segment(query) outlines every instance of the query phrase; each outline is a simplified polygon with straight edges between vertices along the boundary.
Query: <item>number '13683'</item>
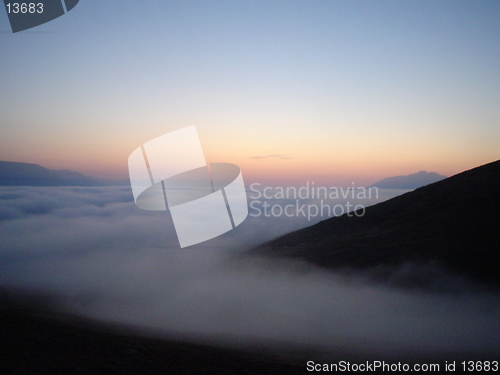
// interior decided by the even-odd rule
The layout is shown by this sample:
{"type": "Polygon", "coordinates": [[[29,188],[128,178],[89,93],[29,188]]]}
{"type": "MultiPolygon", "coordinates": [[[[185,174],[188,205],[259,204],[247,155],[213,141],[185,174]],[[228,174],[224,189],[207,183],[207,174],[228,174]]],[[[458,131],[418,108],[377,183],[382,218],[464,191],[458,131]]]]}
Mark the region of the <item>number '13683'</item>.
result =
{"type": "Polygon", "coordinates": [[[20,13],[24,14],[29,13],[33,14],[34,13],[43,13],[43,3],[7,3],[6,5],[8,14],[9,13],[16,13],[14,14],[20,13]]]}

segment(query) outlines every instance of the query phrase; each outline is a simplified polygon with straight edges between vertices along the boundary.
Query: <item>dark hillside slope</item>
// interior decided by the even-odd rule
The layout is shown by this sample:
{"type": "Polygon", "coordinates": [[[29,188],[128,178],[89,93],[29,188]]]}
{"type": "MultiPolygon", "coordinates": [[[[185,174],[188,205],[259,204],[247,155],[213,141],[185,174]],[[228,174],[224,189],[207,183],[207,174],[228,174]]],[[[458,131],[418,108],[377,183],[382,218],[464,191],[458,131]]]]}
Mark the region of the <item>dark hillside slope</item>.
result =
{"type": "Polygon", "coordinates": [[[498,267],[500,260],[500,160],[459,174],[367,208],[364,216],[360,217],[344,215],[323,221],[315,225],[289,234],[262,245],[251,252],[271,256],[283,256],[300,258],[329,269],[349,268],[360,269],[402,265],[406,263],[424,263],[435,262],[449,271],[496,287],[500,286],[500,274],[498,267]]]}
{"type": "Polygon", "coordinates": [[[45,309],[38,309],[39,299],[34,298],[34,302],[22,301],[26,306],[20,305],[9,295],[5,296],[0,289],[0,374],[5,375],[71,374],[86,375],[130,375],[205,374],[209,375],[238,374],[304,374],[305,361],[275,355],[258,350],[233,349],[181,341],[145,337],[121,327],[91,321],[64,314],[57,314],[45,309]]]}

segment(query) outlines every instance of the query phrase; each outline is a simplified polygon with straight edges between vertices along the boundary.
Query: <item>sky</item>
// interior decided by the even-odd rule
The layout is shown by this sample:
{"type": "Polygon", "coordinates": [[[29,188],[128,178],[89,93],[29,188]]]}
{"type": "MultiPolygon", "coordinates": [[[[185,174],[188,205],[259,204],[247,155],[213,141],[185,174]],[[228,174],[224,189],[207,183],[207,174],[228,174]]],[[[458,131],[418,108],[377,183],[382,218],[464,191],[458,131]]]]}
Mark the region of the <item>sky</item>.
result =
{"type": "Polygon", "coordinates": [[[0,8],[0,160],[36,163],[51,169],[69,169],[104,178],[128,178],[127,159],[131,152],[147,141],[174,130],[195,124],[208,162],[232,162],[241,167],[245,182],[300,185],[308,181],[329,185],[370,184],[382,178],[428,170],[448,176],[499,159],[500,131],[500,3],[496,1],[378,1],[205,1],[104,1],[82,0],[71,12],[39,27],[12,34],[5,10],[0,8]]]}

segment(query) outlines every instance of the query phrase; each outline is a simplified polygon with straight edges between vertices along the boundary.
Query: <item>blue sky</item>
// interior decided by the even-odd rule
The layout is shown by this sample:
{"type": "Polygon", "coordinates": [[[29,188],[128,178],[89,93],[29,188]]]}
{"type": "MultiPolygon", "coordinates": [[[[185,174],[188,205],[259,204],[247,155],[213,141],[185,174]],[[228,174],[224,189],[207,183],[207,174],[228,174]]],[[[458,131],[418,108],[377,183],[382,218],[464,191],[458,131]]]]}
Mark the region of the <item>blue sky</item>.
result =
{"type": "Polygon", "coordinates": [[[252,181],[355,181],[369,183],[388,176],[427,170],[449,175],[498,159],[500,140],[500,69],[500,3],[495,1],[381,2],[355,1],[215,1],[82,1],[68,14],[39,27],[12,35],[5,10],[0,12],[0,128],[2,132],[0,155],[1,160],[35,162],[50,168],[67,168],[102,177],[126,177],[127,156],[139,145],[155,137],[185,126],[196,125],[208,160],[237,163],[252,181]],[[284,154],[286,158],[254,158],[284,154]]]}

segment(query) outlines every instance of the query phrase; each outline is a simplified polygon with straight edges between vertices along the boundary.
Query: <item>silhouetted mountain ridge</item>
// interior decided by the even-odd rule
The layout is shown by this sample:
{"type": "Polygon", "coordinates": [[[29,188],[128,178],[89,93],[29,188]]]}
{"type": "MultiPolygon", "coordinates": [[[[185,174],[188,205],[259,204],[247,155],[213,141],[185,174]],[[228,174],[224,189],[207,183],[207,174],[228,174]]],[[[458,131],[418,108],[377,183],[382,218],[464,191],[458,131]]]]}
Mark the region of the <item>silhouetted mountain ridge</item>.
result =
{"type": "Polygon", "coordinates": [[[100,179],[95,179],[73,171],[67,170],[51,170],[36,164],[16,162],[0,161],[0,185],[7,186],[95,186],[118,185],[124,182],[100,179]]]}
{"type": "Polygon", "coordinates": [[[390,189],[415,189],[436,182],[441,181],[447,177],[434,172],[419,171],[421,172],[405,176],[401,176],[389,177],[381,180],[370,186],[381,188],[390,189]]]}
{"type": "Polygon", "coordinates": [[[500,274],[498,270],[500,246],[500,200],[499,196],[500,178],[500,160],[459,174],[367,208],[363,217],[345,215],[326,220],[307,228],[282,236],[251,251],[269,256],[283,256],[300,258],[329,269],[350,269],[365,270],[409,264],[424,264],[435,263],[450,272],[498,287],[500,283],[500,274]]]}

